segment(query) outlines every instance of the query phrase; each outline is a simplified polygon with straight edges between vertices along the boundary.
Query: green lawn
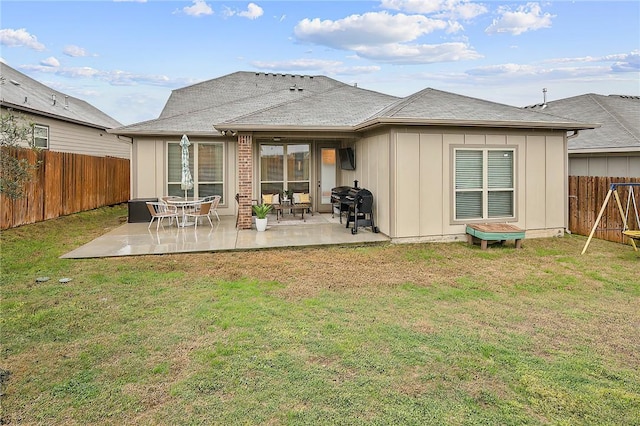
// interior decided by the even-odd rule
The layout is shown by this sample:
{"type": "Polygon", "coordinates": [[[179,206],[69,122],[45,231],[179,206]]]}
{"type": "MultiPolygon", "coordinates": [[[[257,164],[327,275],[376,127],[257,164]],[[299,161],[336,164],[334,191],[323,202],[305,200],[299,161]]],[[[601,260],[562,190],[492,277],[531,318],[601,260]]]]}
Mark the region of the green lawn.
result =
{"type": "Polygon", "coordinates": [[[640,425],[640,254],[628,246],[594,240],[584,256],[579,255],[587,238],[576,236],[524,241],[524,250],[497,246],[484,251],[464,243],[354,246],[73,260],[58,257],[121,223],[127,207],[105,208],[2,232],[1,335],[2,424],[31,424],[198,425],[202,424],[423,425],[512,425],[516,424],[595,425],[640,425]],[[35,282],[46,275],[50,281],[35,282]]]}

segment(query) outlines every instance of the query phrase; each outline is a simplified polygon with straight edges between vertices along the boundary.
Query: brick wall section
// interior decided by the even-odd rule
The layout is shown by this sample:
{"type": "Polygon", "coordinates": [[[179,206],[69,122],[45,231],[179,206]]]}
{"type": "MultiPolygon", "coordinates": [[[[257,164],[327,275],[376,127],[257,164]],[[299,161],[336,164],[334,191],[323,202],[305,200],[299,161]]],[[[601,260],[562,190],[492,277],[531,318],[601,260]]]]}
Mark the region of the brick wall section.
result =
{"type": "Polygon", "coordinates": [[[243,134],[238,136],[238,177],[239,181],[238,228],[243,229],[250,229],[252,226],[252,171],[252,135],[243,134]]]}

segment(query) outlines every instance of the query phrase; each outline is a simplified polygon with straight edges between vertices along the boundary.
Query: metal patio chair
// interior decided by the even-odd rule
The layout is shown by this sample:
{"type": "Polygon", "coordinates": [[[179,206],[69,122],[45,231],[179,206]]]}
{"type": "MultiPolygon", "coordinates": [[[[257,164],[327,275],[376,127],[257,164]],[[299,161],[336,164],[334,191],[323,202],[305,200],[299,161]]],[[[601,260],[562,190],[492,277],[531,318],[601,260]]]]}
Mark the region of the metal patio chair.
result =
{"type": "Polygon", "coordinates": [[[148,229],[149,229],[154,220],[157,220],[157,224],[156,229],[158,230],[164,218],[170,218],[170,224],[172,224],[174,217],[178,222],[178,216],[177,207],[169,205],[163,202],[146,202],[147,207],[151,215],[151,221],[149,222],[148,229]]]}
{"type": "Polygon", "coordinates": [[[187,217],[191,217],[195,218],[195,229],[197,229],[198,219],[206,217],[209,222],[211,227],[213,227],[213,223],[212,223],[210,215],[210,211],[212,206],[213,201],[209,201],[198,204],[193,211],[186,212],[185,215],[187,217]]]}
{"type": "Polygon", "coordinates": [[[216,217],[219,222],[220,220],[217,210],[218,205],[221,200],[221,196],[219,195],[215,195],[213,196],[209,196],[204,198],[203,202],[206,202],[211,201],[212,203],[210,214],[215,214],[216,217]]]}

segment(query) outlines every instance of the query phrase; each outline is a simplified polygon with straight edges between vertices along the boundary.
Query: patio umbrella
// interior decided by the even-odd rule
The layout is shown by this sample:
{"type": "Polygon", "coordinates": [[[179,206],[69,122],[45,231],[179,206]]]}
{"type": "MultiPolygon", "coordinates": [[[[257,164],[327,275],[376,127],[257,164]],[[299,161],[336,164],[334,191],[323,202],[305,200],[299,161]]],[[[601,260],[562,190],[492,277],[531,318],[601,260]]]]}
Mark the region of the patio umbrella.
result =
{"type": "Polygon", "coordinates": [[[187,191],[193,188],[194,184],[192,175],[189,166],[189,150],[188,148],[191,144],[187,136],[183,135],[181,140],[180,145],[182,149],[181,166],[181,189],[185,191],[185,199],[187,196],[187,191]]]}

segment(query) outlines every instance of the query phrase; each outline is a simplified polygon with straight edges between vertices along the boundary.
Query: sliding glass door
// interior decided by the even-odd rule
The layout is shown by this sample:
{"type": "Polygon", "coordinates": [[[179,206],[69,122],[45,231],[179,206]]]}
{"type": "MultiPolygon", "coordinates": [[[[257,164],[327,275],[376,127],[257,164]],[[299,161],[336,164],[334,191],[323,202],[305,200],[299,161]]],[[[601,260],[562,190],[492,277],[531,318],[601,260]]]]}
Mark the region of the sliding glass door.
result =
{"type": "Polygon", "coordinates": [[[274,144],[260,144],[260,194],[281,192],[288,190],[295,192],[300,192],[309,193],[310,187],[310,144],[306,143],[274,144]]]}

